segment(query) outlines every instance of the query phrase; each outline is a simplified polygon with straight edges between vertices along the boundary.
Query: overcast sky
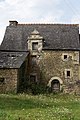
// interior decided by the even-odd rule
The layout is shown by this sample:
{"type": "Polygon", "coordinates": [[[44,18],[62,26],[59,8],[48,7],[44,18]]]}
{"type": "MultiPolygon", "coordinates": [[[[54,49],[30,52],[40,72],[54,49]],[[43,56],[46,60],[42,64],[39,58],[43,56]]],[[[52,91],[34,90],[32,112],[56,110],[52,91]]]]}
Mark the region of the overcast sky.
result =
{"type": "Polygon", "coordinates": [[[54,24],[59,23],[75,23],[79,24],[80,22],[80,0],[0,0],[0,44],[3,39],[4,34],[6,26],[8,26],[9,19],[10,20],[16,20],[20,23],[56,23],[54,24]]]}

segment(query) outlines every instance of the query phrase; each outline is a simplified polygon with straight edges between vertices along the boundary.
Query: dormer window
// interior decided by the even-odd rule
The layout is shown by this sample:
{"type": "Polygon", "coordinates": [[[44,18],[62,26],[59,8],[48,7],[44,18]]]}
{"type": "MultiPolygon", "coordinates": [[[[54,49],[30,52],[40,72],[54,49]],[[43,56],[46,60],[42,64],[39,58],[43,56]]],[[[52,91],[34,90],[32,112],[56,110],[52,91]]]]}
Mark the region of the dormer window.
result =
{"type": "Polygon", "coordinates": [[[34,31],[33,30],[28,38],[28,50],[30,50],[31,54],[31,55],[35,55],[41,52],[43,47],[43,37],[40,35],[39,30],[38,32],[35,28],[34,31]]]}
{"type": "Polygon", "coordinates": [[[32,42],[32,50],[33,50],[37,51],[38,49],[38,42],[32,42]]]}

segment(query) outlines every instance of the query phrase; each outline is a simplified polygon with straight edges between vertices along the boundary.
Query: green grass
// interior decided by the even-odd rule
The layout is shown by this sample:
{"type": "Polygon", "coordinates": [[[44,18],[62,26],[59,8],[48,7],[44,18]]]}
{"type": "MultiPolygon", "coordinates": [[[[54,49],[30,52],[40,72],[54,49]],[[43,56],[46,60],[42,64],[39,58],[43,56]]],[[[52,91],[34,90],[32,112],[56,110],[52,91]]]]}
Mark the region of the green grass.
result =
{"type": "Polygon", "coordinates": [[[0,120],[80,120],[80,96],[68,95],[60,95],[62,94],[56,95],[34,95],[36,96],[24,94],[13,95],[11,94],[12,95],[1,94],[0,97],[0,120]]]}

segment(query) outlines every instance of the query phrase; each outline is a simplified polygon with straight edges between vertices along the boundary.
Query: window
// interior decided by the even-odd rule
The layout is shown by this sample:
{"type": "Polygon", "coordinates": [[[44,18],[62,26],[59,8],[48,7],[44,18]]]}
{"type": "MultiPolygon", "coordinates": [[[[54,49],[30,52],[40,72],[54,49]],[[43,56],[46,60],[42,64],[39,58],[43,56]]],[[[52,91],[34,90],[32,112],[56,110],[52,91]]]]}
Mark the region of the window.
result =
{"type": "Polygon", "coordinates": [[[68,61],[68,59],[69,55],[67,53],[63,53],[62,56],[62,60],[64,61],[68,61]]]}
{"type": "Polygon", "coordinates": [[[30,75],[30,81],[31,83],[35,83],[36,81],[36,75],[30,75]]]}
{"type": "Polygon", "coordinates": [[[67,55],[64,55],[64,59],[67,59],[67,55]]]}
{"type": "Polygon", "coordinates": [[[65,69],[65,78],[71,78],[72,76],[72,70],[70,69],[65,69]]]}
{"type": "Polygon", "coordinates": [[[67,77],[70,77],[70,71],[67,71],[67,77]]]}
{"type": "Polygon", "coordinates": [[[0,80],[0,84],[4,83],[4,81],[5,79],[1,77],[0,80]]]}
{"type": "Polygon", "coordinates": [[[38,42],[33,42],[32,45],[32,50],[38,50],[38,42]]]}
{"type": "Polygon", "coordinates": [[[73,60],[73,54],[71,53],[63,53],[62,56],[62,60],[64,61],[73,60]]]}

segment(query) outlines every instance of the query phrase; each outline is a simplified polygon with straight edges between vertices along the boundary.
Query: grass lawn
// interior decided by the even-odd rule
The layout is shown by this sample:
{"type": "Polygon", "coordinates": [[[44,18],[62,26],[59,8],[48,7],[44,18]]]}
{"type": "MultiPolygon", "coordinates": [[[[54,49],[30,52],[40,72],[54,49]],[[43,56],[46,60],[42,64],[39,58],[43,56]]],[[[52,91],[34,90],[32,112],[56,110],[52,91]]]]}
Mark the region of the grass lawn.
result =
{"type": "Polygon", "coordinates": [[[11,94],[12,95],[1,94],[0,97],[0,120],[80,120],[80,96],[66,95],[60,95],[62,94],[56,95],[34,95],[36,96],[24,94],[13,95],[11,94]]]}

